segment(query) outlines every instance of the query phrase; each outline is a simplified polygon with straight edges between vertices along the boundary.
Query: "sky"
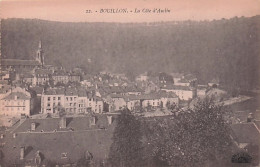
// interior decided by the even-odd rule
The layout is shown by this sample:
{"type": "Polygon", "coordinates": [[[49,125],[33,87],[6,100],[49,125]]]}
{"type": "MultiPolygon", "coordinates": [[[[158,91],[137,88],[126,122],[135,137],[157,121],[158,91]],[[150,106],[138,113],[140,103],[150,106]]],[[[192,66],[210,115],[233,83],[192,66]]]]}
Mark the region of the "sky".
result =
{"type": "Polygon", "coordinates": [[[260,14],[260,0],[126,0],[52,0],[0,0],[0,14],[1,18],[33,18],[47,20],[67,22],[146,22],[169,21],[192,20],[208,20],[237,17],[243,16],[248,17],[254,16],[260,14]],[[103,9],[127,9],[128,13],[99,13],[103,9]],[[153,13],[152,11],[156,8],[171,10],[167,13],[153,13]],[[151,10],[150,13],[145,13],[141,11],[144,9],[151,10]],[[135,9],[140,10],[140,13],[134,13],[135,9]],[[91,10],[92,13],[86,13],[86,10],[91,10]]]}

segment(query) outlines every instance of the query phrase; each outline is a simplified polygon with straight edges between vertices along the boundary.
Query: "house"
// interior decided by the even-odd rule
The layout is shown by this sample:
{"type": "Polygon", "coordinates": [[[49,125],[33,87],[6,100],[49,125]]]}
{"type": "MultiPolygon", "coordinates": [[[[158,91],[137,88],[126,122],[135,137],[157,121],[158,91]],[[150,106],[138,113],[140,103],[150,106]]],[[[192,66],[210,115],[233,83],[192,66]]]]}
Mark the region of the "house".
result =
{"type": "Polygon", "coordinates": [[[123,95],[117,94],[112,94],[108,95],[105,99],[105,101],[108,106],[108,111],[111,112],[118,111],[124,108],[126,108],[127,104],[125,99],[123,95]]]}
{"type": "Polygon", "coordinates": [[[52,75],[52,71],[48,69],[35,69],[35,71],[33,73],[34,78],[33,81],[32,85],[34,86],[39,85],[44,85],[49,84],[51,73],[52,75]]]}
{"type": "Polygon", "coordinates": [[[79,84],[81,77],[81,75],[77,73],[70,73],[69,76],[69,81],[72,82],[78,82],[79,84]]]}
{"type": "Polygon", "coordinates": [[[123,88],[125,93],[125,94],[132,95],[141,95],[144,91],[140,88],[136,86],[127,86],[123,88]]]}
{"type": "Polygon", "coordinates": [[[47,166],[59,165],[60,166],[75,166],[81,157],[86,157],[91,161],[94,166],[98,166],[102,162],[106,162],[112,142],[112,137],[116,122],[117,115],[110,115],[106,114],[98,115],[99,114],[91,116],[77,117],[47,118],[45,119],[27,119],[23,122],[13,132],[4,134],[0,141],[1,146],[2,144],[1,153],[5,156],[1,156],[1,166],[39,166],[39,164],[47,166]]]}
{"type": "Polygon", "coordinates": [[[170,75],[172,76],[174,83],[175,84],[179,82],[183,77],[184,79],[184,74],[182,73],[171,73],[170,75]]]}
{"type": "Polygon", "coordinates": [[[24,89],[20,87],[17,87],[10,90],[1,97],[0,102],[0,114],[3,115],[7,116],[20,117],[22,113],[28,116],[29,116],[31,112],[30,112],[32,108],[31,107],[32,103],[31,102],[31,96],[29,92],[28,92],[24,89]]]}
{"type": "Polygon", "coordinates": [[[178,105],[179,104],[179,100],[178,96],[174,93],[173,92],[159,91],[161,92],[146,94],[141,96],[140,99],[141,103],[141,107],[144,108],[149,107],[149,106],[153,108],[167,108],[167,103],[170,104],[174,104],[178,105]]]}
{"type": "Polygon", "coordinates": [[[60,71],[56,71],[52,74],[52,78],[54,85],[57,85],[58,83],[63,84],[67,84],[69,81],[69,76],[65,71],[61,70],[60,71]]]}
{"type": "Polygon", "coordinates": [[[184,78],[181,79],[177,81],[179,82],[175,82],[174,85],[181,86],[186,86],[186,87],[190,86],[190,81],[184,78]]]}
{"type": "Polygon", "coordinates": [[[161,90],[168,92],[172,92],[176,94],[180,99],[181,100],[189,100],[195,98],[197,96],[197,92],[196,88],[192,88],[187,86],[183,86],[171,85],[167,85],[161,88],[161,90]]]}
{"type": "Polygon", "coordinates": [[[136,81],[147,81],[149,77],[148,76],[146,71],[145,73],[141,74],[136,77],[136,81]]]}
{"type": "Polygon", "coordinates": [[[173,77],[170,75],[166,73],[162,72],[160,73],[159,74],[158,79],[160,83],[165,84],[173,84],[174,82],[173,77]]]}
{"type": "Polygon", "coordinates": [[[127,109],[131,110],[129,111],[140,110],[141,105],[140,102],[140,96],[138,95],[127,95],[125,96],[124,97],[124,101],[125,99],[127,109]]]}
{"type": "Polygon", "coordinates": [[[146,95],[147,94],[149,94],[149,93],[158,91],[160,89],[159,86],[152,81],[149,81],[145,87],[144,87],[146,95]]]}
{"type": "Polygon", "coordinates": [[[42,92],[41,99],[41,113],[49,113],[53,114],[56,113],[61,109],[57,108],[56,110],[56,107],[65,107],[65,89],[63,88],[52,88],[54,89],[49,89],[42,92]]]}

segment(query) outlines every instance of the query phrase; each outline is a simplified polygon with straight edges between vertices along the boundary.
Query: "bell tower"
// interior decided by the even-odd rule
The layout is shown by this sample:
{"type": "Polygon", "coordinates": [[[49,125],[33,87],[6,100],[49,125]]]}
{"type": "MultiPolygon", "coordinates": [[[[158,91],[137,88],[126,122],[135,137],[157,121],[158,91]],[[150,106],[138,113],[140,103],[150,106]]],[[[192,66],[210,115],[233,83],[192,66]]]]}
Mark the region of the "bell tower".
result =
{"type": "Polygon", "coordinates": [[[42,48],[42,44],[40,40],[39,43],[39,45],[37,51],[36,57],[36,61],[37,61],[42,65],[40,66],[44,66],[44,57],[42,48]]]}

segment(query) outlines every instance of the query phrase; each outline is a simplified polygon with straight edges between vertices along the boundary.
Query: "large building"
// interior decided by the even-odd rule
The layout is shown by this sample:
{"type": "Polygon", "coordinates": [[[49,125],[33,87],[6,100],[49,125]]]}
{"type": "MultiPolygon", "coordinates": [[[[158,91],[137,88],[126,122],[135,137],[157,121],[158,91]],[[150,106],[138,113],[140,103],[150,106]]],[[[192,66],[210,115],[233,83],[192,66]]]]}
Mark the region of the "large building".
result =
{"type": "Polygon", "coordinates": [[[15,87],[17,88],[11,89],[1,97],[0,102],[0,113],[1,115],[18,117],[22,115],[20,114],[30,115],[31,107],[31,94],[24,89],[19,87],[15,87]]]}
{"type": "Polygon", "coordinates": [[[11,59],[1,59],[1,69],[4,70],[15,70],[13,71],[33,70],[35,68],[39,68],[44,66],[44,57],[42,47],[41,41],[40,40],[38,48],[36,52],[36,55],[34,60],[29,60],[11,59]]]}
{"type": "Polygon", "coordinates": [[[96,96],[96,93],[92,91],[88,91],[84,88],[66,87],[68,88],[55,88],[49,89],[43,92],[41,99],[41,112],[44,113],[49,113],[54,114],[58,112],[62,107],[68,113],[88,113],[86,112],[102,113],[103,111],[103,102],[101,98],[96,96]]]}

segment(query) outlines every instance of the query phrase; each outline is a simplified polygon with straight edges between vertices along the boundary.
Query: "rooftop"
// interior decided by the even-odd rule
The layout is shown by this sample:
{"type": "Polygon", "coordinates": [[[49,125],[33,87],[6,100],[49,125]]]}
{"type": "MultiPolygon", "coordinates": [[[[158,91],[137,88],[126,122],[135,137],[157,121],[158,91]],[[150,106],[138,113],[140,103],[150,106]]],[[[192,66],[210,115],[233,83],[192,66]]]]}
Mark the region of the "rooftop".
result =
{"type": "Polygon", "coordinates": [[[2,99],[5,100],[15,100],[16,97],[17,99],[18,100],[30,100],[30,97],[25,94],[21,92],[13,92],[11,93],[2,99]]]}
{"type": "Polygon", "coordinates": [[[59,129],[59,124],[60,118],[32,119],[27,119],[14,131],[17,135],[16,138],[9,137],[8,139],[5,138],[0,140],[1,143],[5,142],[6,143],[2,150],[5,156],[5,161],[11,163],[15,162],[20,163],[19,157],[20,151],[20,147],[25,147],[25,159],[29,160],[34,158],[37,151],[40,151],[44,156],[44,161],[49,160],[55,161],[60,163],[64,163],[75,162],[84,155],[84,151],[89,151],[93,156],[94,160],[100,160],[106,158],[108,155],[114,128],[115,126],[115,121],[109,126],[106,115],[96,115],[96,125],[90,127],[89,123],[91,116],[87,117],[67,118],[67,129],[59,129]],[[29,130],[32,122],[36,123],[36,128],[35,132],[28,132],[28,128],[29,130]],[[67,158],[61,158],[61,153],[67,153],[67,158]],[[56,128],[57,132],[53,132],[56,128]],[[68,129],[73,128],[73,131],[68,129]],[[3,140],[8,140],[7,142],[3,140]],[[43,130],[43,132],[39,131],[43,130]]]}
{"type": "Polygon", "coordinates": [[[27,60],[11,59],[2,59],[1,62],[2,65],[5,66],[13,66],[24,65],[28,65],[37,66],[41,64],[37,61],[35,60],[27,60]]]}

